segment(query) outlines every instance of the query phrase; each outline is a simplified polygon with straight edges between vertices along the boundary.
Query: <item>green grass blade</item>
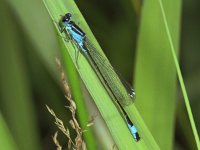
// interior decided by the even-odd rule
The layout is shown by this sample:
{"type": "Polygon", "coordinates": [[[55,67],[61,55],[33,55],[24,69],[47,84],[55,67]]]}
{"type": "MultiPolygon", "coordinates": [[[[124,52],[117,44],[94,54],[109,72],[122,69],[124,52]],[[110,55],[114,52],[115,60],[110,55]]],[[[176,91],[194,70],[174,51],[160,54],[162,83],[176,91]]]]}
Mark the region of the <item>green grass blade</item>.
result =
{"type": "Polygon", "coordinates": [[[196,141],[194,140],[194,136],[192,131],[191,126],[189,119],[188,114],[185,107],[185,103],[181,103],[178,105],[177,112],[177,123],[178,121],[177,127],[178,125],[177,130],[178,136],[183,137],[185,139],[184,142],[186,149],[190,149],[193,150],[197,149],[196,145],[196,141]]]}
{"type": "MultiPolygon", "coordinates": [[[[159,5],[157,0],[151,0],[149,1],[145,1],[143,7],[138,42],[136,68],[135,86],[137,95],[136,105],[141,113],[151,132],[154,137],[158,143],[161,149],[171,150],[173,146],[174,126],[175,115],[176,97],[176,72],[169,48],[168,39],[166,35],[165,28],[159,5]]],[[[179,39],[180,17],[181,3],[179,0],[177,1],[170,0],[165,2],[165,6],[170,23],[170,27],[173,32],[173,40],[176,48],[178,51],[179,39]]]]}
{"type": "Polygon", "coordinates": [[[1,111],[7,123],[15,141],[20,150],[26,149],[33,150],[40,149],[40,144],[38,132],[39,132],[36,123],[35,113],[33,109],[33,105],[31,96],[31,92],[29,84],[29,79],[27,75],[25,61],[23,58],[22,50],[25,46],[24,41],[25,41],[24,36],[20,31],[20,27],[17,23],[17,20],[13,14],[12,9],[7,5],[7,1],[5,2],[0,1],[0,16],[2,19],[0,26],[0,31],[1,33],[0,40],[2,43],[0,45],[1,52],[0,59],[0,69],[1,67],[0,76],[1,81],[0,88],[0,97],[1,95],[0,101],[1,111]]]}
{"type": "Polygon", "coordinates": [[[166,15],[163,5],[162,0],[158,0],[161,10],[164,23],[166,31],[170,46],[170,48],[173,58],[176,68],[179,81],[183,95],[185,102],[187,110],[191,125],[196,142],[198,150],[199,149],[200,149],[199,137],[197,131],[196,127],[192,113],[189,101],[184,83],[184,82],[181,71],[178,60],[176,54],[175,48],[173,43],[171,34],[168,23],[166,16],[166,15]]]}
{"type": "MultiPolygon", "coordinates": [[[[80,55],[78,60],[79,66],[78,71],[82,79],[100,111],[102,116],[104,119],[109,129],[114,140],[119,149],[140,149],[144,150],[147,149],[159,149],[159,148],[150,133],[146,127],[137,110],[134,105],[134,104],[126,109],[136,125],[139,131],[141,137],[141,141],[135,142],[119,112],[113,103],[110,97],[101,83],[95,73],[86,59],[83,55],[80,55]]],[[[59,17],[67,12],[73,13],[73,19],[80,24],[81,28],[86,32],[89,38],[96,47],[100,49],[98,44],[82,16],[74,2],[75,1],[71,1],[57,0],[59,1],[44,0],[44,2],[52,19],[57,21],[61,18],[59,17]]],[[[75,53],[76,49],[74,47],[70,42],[68,43],[63,40],[64,43],[67,49],[65,53],[69,52],[74,64],[76,63],[75,53]]],[[[89,144],[91,143],[86,143],[89,144]]]]}
{"type": "Polygon", "coordinates": [[[48,17],[48,15],[44,10],[45,7],[43,6],[42,1],[28,1],[14,0],[16,1],[10,0],[5,0],[6,2],[9,6],[14,12],[19,23],[23,29],[23,33],[27,36],[27,38],[32,45],[34,45],[34,46],[33,50],[37,53],[42,62],[45,66],[50,72],[53,76],[54,77],[58,77],[57,67],[55,61],[55,57],[59,56],[59,54],[57,50],[58,49],[58,45],[56,40],[56,36],[52,27],[51,22],[48,17]]]}
{"type": "Polygon", "coordinates": [[[0,143],[0,149],[12,150],[16,150],[18,149],[15,143],[14,142],[13,138],[9,131],[4,119],[1,113],[0,114],[0,140],[1,138],[0,143]]]}

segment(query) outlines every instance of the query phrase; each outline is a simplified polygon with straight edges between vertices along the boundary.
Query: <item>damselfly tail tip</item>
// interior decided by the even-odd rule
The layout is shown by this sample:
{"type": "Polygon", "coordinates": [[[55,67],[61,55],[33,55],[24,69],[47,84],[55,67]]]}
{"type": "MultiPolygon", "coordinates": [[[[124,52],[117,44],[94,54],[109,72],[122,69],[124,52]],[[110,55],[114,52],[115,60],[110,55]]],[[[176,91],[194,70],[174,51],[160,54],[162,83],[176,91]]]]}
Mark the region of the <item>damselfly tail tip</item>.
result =
{"type": "Polygon", "coordinates": [[[128,123],[128,126],[136,142],[137,142],[141,139],[140,138],[139,134],[135,126],[131,124],[128,123]]]}
{"type": "Polygon", "coordinates": [[[140,137],[138,133],[139,132],[135,133],[135,137],[134,137],[137,143],[140,139],[140,137]]]}

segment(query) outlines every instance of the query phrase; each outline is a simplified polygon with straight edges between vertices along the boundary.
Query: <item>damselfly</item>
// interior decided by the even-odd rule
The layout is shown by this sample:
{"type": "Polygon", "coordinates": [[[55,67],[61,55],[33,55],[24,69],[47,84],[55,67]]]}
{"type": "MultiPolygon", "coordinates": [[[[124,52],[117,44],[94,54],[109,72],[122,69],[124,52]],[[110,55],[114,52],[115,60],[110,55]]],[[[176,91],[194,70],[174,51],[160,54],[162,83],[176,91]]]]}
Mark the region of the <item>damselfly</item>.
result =
{"type": "Polygon", "coordinates": [[[75,22],[71,20],[72,14],[68,13],[63,16],[62,17],[60,22],[59,23],[60,31],[62,32],[66,32],[68,37],[76,46],[87,58],[88,59],[95,70],[98,76],[107,89],[108,93],[110,93],[114,98],[122,112],[125,120],[126,121],[131,132],[135,140],[138,141],[140,138],[137,130],[133,124],[122,106],[127,106],[131,104],[132,103],[135,96],[135,92],[134,92],[133,88],[126,88],[129,87],[127,83],[126,82],[122,82],[121,78],[119,77],[114,69],[111,65],[110,63],[102,53],[95,48],[88,38],[86,34],[75,22]]]}

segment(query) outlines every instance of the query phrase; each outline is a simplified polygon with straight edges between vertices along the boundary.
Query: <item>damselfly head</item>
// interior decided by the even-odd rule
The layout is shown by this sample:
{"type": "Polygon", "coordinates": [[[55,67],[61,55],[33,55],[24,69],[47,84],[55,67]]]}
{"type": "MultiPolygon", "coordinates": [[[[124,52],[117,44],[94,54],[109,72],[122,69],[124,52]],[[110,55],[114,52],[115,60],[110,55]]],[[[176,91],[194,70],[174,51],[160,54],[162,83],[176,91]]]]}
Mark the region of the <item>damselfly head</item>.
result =
{"type": "Polygon", "coordinates": [[[63,16],[62,21],[65,22],[69,22],[71,18],[72,14],[71,16],[71,13],[67,13],[63,16]]]}

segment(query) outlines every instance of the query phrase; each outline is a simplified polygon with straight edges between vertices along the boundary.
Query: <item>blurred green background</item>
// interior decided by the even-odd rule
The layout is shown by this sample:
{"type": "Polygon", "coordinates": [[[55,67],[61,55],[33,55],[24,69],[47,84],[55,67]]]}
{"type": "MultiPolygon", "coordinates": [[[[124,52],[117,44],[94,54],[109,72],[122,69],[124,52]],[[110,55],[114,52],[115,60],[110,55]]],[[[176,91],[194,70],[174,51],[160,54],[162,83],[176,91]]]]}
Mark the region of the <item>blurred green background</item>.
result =
{"type": "MultiPolygon", "coordinates": [[[[53,123],[53,119],[47,111],[45,105],[48,104],[65,123],[68,127],[70,118],[69,111],[63,106],[67,105],[64,95],[59,77],[59,72],[55,62],[55,58],[60,57],[58,39],[52,22],[42,1],[6,0],[0,0],[0,51],[0,140],[0,149],[27,149],[31,150],[42,149],[55,149],[53,142],[51,137],[57,129],[53,123]]],[[[157,7],[154,0],[148,2],[140,0],[95,0],[91,1],[87,0],[75,1],[105,53],[115,68],[117,68],[129,83],[133,83],[138,91],[138,100],[141,94],[148,96],[148,92],[146,89],[150,83],[153,85],[150,91],[159,86],[168,93],[172,95],[172,99],[166,99],[159,97],[160,102],[168,104],[167,108],[173,108],[162,112],[166,115],[156,117],[156,114],[162,114],[159,108],[162,104],[156,106],[153,113],[148,113],[149,109],[147,105],[152,102],[148,100],[142,103],[136,101],[139,110],[151,132],[161,149],[186,149],[196,149],[196,145],[194,140],[181,91],[175,75],[175,68],[170,69],[173,65],[171,56],[165,60],[171,62],[169,66],[165,66],[172,75],[171,80],[164,83],[152,83],[148,81],[151,77],[151,68],[147,69],[145,67],[143,72],[138,67],[142,66],[141,61],[148,64],[158,64],[149,67],[154,67],[154,75],[155,80],[160,80],[159,77],[166,74],[162,70],[162,66],[159,60],[148,57],[154,53],[148,50],[148,46],[155,44],[154,48],[162,49],[160,36],[155,36],[160,31],[157,26],[151,25],[154,29],[152,33],[147,31],[150,24],[145,23],[145,17],[148,17],[150,23],[154,21],[156,17],[155,13],[159,15],[160,12],[155,11],[157,7]],[[161,133],[170,132],[169,136],[165,137],[165,134],[158,135],[152,126],[159,124],[161,118],[166,121],[161,133]],[[142,83],[138,80],[143,78],[142,83]],[[146,46],[145,51],[142,46],[146,46]],[[142,77],[137,77],[143,73],[142,77]],[[169,121],[166,117],[170,116],[169,121]],[[174,84],[171,86],[166,84],[174,84]],[[145,89],[141,93],[141,89],[145,89]]],[[[176,25],[175,30],[171,30],[174,37],[175,35],[175,44],[180,62],[180,66],[182,71],[191,106],[198,131],[200,128],[199,112],[200,102],[198,101],[200,84],[200,71],[199,66],[200,32],[199,28],[200,24],[200,3],[198,0],[188,1],[179,1],[165,0],[164,2],[167,12],[172,18],[168,20],[171,26],[176,25]],[[178,19],[173,21],[173,17],[178,19]]],[[[93,127],[96,144],[98,149],[111,149],[113,144],[112,138],[109,134],[103,121],[98,121],[93,127]],[[103,136],[107,138],[100,138],[103,136]]],[[[87,91],[80,80],[82,95],[87,101],[86,103],[90,114],[98,113],[87,91]]],[[[67,143],[61,133],[59,139],[65,147],[67,143]]],[[[156,93],[160,91],[155,91],[155,97],[158,97],[156,93]]],[[[162,55],[157,56],[162,60],[162,55]]],[[[155,104],[160,103],[155,100],[155,104]]],[[[164,27],[164,25],[156,24],[164,27]]]]}

